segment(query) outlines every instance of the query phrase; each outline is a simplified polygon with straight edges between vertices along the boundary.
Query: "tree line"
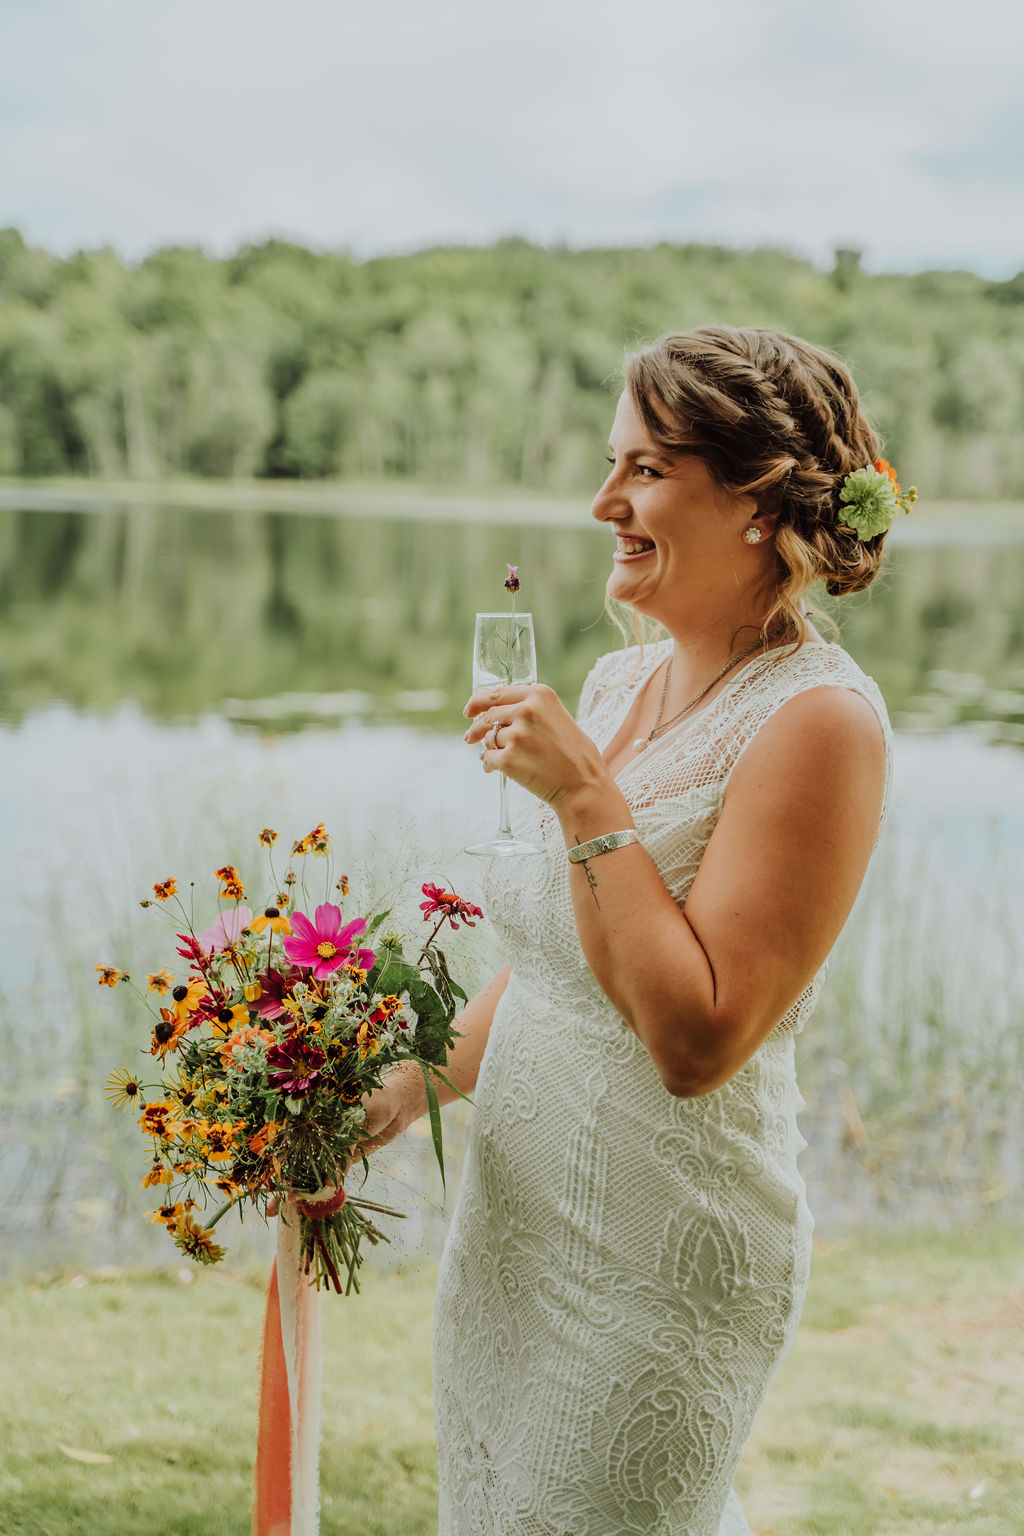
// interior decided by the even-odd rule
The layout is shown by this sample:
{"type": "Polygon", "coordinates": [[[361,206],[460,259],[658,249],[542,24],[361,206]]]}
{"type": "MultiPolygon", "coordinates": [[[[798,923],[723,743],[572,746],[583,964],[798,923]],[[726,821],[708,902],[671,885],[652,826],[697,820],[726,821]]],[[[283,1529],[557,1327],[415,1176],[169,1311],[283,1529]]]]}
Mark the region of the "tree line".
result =
{"type": "Polygon", "coordinates": [[[546,249],[512,238],[486,248],[441,248],[363,261],[280,241],[249,245],[223,260],[190,248],[164,248],[132,266],[107,249],[60,258],[28,245],[14,229],[0,232],[0,475],[149,479],[178,476],[404,479],[445,487],[523,486],[557,492],[590,489],[603,474],[603,455],[623,349],[668,331],[710,322],[778,326],[830,347],[850,362],[893,462],[929,496],[1024,496],[1024,271],[1004,283],[961,271],[868,275],[855,251],[839,251],[827,273],[782,250],[662,244],[648,249],[546,249]]]}

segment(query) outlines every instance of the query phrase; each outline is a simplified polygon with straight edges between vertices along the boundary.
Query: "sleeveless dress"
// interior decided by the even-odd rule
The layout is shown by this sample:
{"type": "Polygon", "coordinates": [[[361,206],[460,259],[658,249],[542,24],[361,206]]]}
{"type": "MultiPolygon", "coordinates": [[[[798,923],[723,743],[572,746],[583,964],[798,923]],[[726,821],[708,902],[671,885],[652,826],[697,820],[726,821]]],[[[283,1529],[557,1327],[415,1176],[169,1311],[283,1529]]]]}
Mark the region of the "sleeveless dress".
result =
{"type": "MultiPolygon", "coordinates": [[[[794,1041],[818,999],[824,967],[743,1068],[717,1091],[684,1100],[667,1093],[650,1055],[616,1011],[588,967],[576,932],[563,836],[551,809],[540,802],[519,823],[523,834],[551,849],[542,856],[490,862],[485,905],[512,962],[510,979],[496,1010],[479,1074],[463,1181],[439,1268],[434,1333],[434,1389],[440,1477],[439,1536],[750,1536],[731,1481],[762,1397],[795,1332],[806,1287],[813,1226],[796,1157],[806,1143],[798,1131],[794,1041]]],[[[795,652],[778,651],[746,663],[706,709],[668,731],[618,775],[643,843],[675,900],[682,906],[720,814],[730,771],[761,725],[795,694],[820,686],[843,686],[865,696],[878,714],[886,744],[886,803],[891,775],[891,733],[881,693],[838,645],[808,644],[795,652]]],[[[603,751],[614,738],[639,690],[672,648],[668,641],[602,656],[584,684],[578,722],[603,751]]]]}

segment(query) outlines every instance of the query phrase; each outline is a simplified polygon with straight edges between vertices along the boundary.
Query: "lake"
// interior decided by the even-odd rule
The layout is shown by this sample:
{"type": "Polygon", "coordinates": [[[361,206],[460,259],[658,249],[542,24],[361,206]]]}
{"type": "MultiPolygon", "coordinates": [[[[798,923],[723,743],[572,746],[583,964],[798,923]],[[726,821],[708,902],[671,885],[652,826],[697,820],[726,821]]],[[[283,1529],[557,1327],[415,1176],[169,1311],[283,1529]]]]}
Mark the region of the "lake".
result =
{"type": "MultiPolygon", "coordinates": [[[[341,510],[208,509],[155,502],[69,511],[8,487],[0,497],[0,1043],[4,1055],[0,1190],[6,1267],[169,1258],[171,1250],[141,1222],[143,1150],[131,1125],[106,1107],[101,1084],[112,1065],[130,1062],[149,1036],[123,995],[96,988],[93,964],[102,960],[144,974],[173,958],[161,913],[138,909],[153,882],[173,873],[212,902],[214,864],[254,864],[258,829],[269,823],[290,839],[325,820],[354,887],[414,923],[419,882],[444,876],[476,900],[481,869],[460,850],[495,826],[497,787],[461,740],[475,611],[503,606],[505,562],[520,565],[522,607],[534,613],[541,674],[573,709],[590,663],[619,640],[601,610],[611,544],[580,508],[506,502],[463,509],[408,499],[397,510],[367,498],[341,510]]],[[[870,591],[831,608],[846,646],[883,689],[898,736],[894,807],[858,906],[834,956],[822,1004],[800,1042],[805,1174],[821,1230],[864,1218],[951,1220],[1019,1200],[1024,1163],[1018,1106],[1024,969],[1020,903],[1024,849],[1024,525],[969,517],[932,525],[925,509],[914,525],[895,531],[886,569],[870,591]]],[[[425,1138],[412,1136],[378,1178],[428,1195],[404,1241],[437,1246],[444,1223],[425,1138]]],[[[464,936],[460,961],[474,985],[501,961],[485,928],[464,936]]],[[[469,1111],[459,1110],[449,1137],[456,1163],[469,1111]]],[[[237,1252],[263,1251],[261,1234],[230,1242],[237,1252]]]]}

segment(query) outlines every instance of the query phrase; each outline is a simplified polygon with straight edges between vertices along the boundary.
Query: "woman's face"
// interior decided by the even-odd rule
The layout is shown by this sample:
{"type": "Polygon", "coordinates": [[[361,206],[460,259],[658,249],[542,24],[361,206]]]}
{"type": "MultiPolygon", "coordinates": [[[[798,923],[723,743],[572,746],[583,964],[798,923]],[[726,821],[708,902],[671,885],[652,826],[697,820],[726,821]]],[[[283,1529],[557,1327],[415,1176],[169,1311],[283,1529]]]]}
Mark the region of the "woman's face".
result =
{"type": "Polygon", "coordinates": [[[617,535],[608,595],[675,629],[675,623],[712,622],[744,604],[764,569],[764,551],[743,541],[743,531],[754,520],[761,524],[754,497],[735,497],[719,488],[702,458],[686,453],[668,457],[649,436],[627,392],[619,400],[610,437],[610,472],[592,504],[592,515],[617,535]]]}

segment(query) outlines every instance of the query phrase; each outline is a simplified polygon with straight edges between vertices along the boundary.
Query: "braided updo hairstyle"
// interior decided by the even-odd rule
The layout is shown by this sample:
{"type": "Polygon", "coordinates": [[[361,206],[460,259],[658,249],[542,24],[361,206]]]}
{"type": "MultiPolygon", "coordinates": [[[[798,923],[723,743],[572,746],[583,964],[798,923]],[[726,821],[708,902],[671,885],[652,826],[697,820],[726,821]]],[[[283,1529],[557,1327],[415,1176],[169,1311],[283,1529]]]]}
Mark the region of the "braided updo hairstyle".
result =
{"type": "Polygon", "coordinates": [[[721,487],[736,495],[750,494],[778,513],[774,539],[778,563],[776,596],[762,627],[766,637],[794,628],[800,644],[808,633],[800,598],[819,580],[831,596],[865,589],[879,569],[885,534],[861,543],[854,530],[837,521],[839,491],[846,473],[871,464],[880,454],[881,440],[863,413],[856,385],[844,363],[825,350],[779,330],[711,325],[671,335],[625,358],[625,385],[649,435],[667,452],[697,452],[721,487]]]}

